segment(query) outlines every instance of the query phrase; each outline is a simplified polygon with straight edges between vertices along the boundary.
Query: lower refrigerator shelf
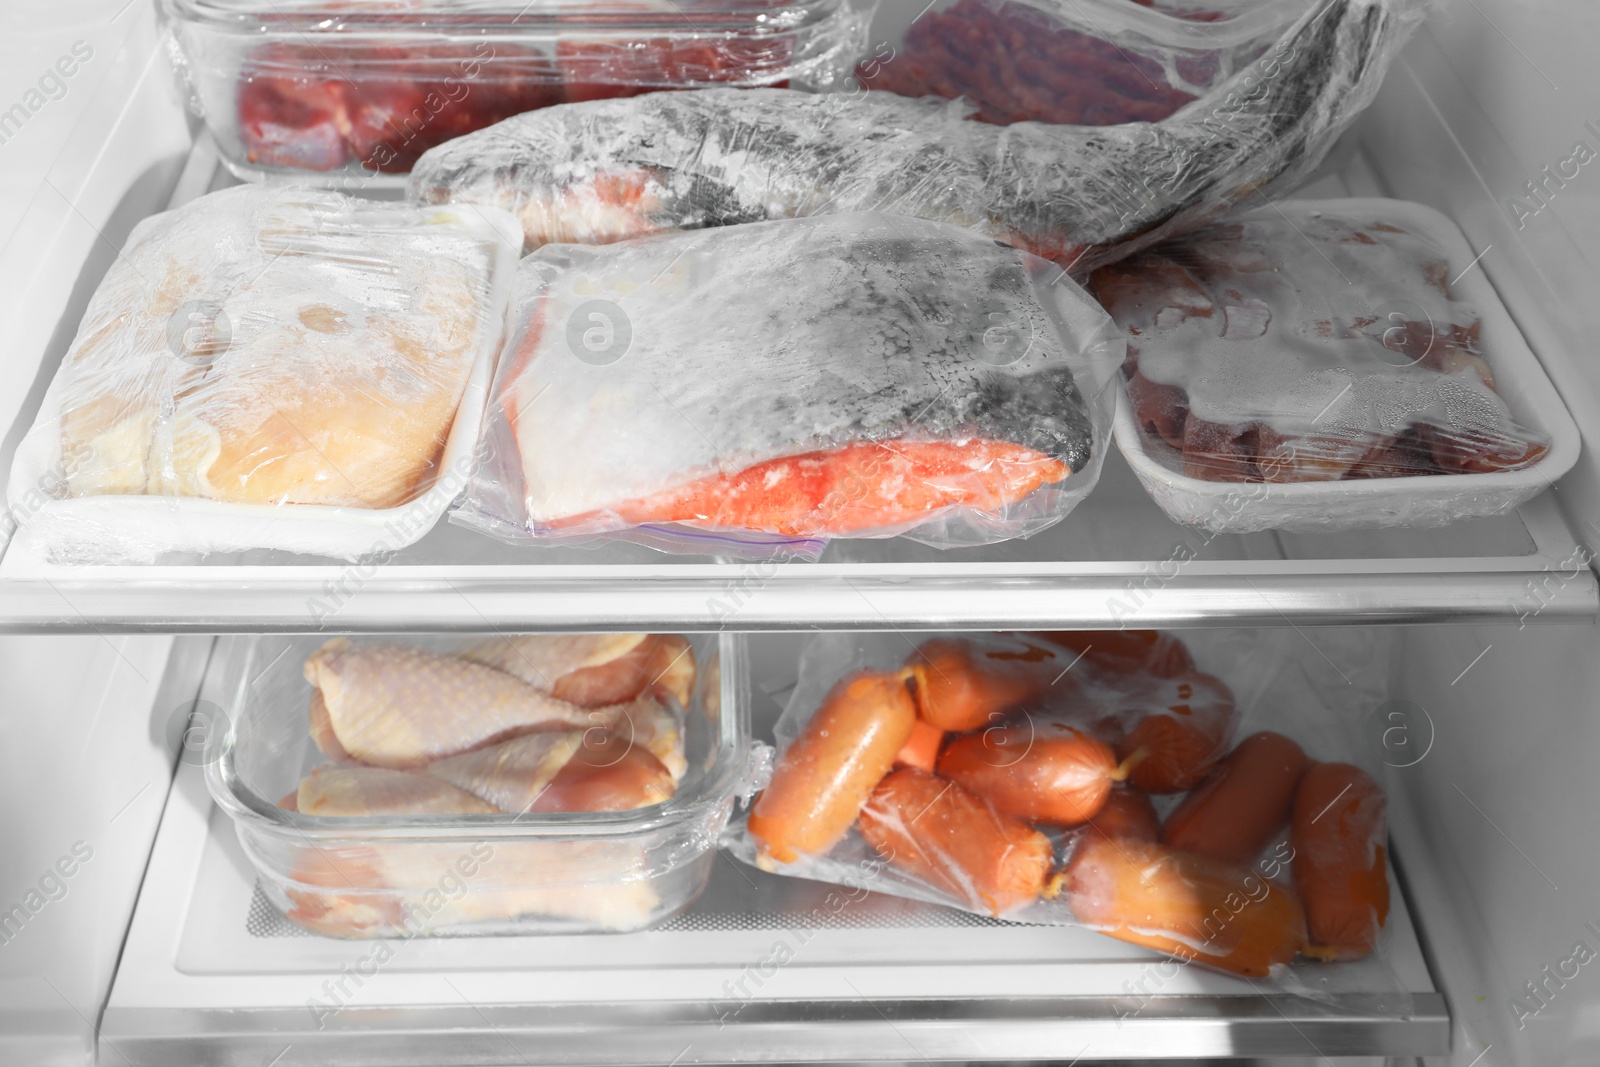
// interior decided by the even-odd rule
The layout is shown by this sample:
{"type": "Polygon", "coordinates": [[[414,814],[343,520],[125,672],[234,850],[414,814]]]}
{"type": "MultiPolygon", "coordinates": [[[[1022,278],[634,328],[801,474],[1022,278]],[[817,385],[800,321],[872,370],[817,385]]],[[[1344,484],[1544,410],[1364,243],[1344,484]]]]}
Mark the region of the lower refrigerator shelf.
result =
{"type": "Polygon", "coordinates": [[[1411,995],[1384,998],[1365,990],[1359,969],[1331,968],[1320,1000],[1258,992],[1242,980],[1185,967],[1083,930],[1006,923],[872,893],[852,898],[824,884],[764,875],[721,856],[709,888],[689,911],[654,931],[625,935],[342,941],[307,935],[283,919],[261,893],[226,816],[211,804],[198,766],[180,765],[102,1025],[101,1063],[226,1065],[665,1064],[766,1062],[1162,1059],[1249,1056],[1387,1056],[1439,1054],[1449,1048],[1449,1014],[1430,974],[1404,900],[1391,913],[1387,963],[1411,995]]]}

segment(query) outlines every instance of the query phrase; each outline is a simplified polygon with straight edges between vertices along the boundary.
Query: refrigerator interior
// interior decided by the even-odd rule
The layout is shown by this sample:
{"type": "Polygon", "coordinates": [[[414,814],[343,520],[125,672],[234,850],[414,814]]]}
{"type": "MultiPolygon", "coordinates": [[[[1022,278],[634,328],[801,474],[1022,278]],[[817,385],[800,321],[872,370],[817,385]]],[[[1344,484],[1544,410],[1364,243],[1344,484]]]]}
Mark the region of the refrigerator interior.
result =
{"type": "MultiPolygon", "coordinates": [[[[1600,471],[1587,451],[1570,476],[1515,514],[1443,528],[1322,538],[1272,534],[1204,539],[1165,520],[1114,456],[1095,495],[1063,525],[1033,541],[943,555],[898,543],[843,547],[819,565],[768,569],[664,558],[626,547],[528,562],[447,524],[374,576],[308,559],[256,558],[82,577],[0,557],[0,628],[26,636],[0,642],[0,704],[8,717],[0,795],[11,814],[0,898],[8,906],[38,887],[48,903],[0,947],[0,1063],[391,1063],[1036,1060],[1237,1057],[1391,1057],[1464,1067],[1593,1062],[1600,1053],[1600,992],[1590,968],[1571,969],[1577,943],[1600,950],[1600,878],[1586,826],[1600,801],[1591,768],[1597,737],[1594,550],[1600,524],[1600,471]],[[990,628],[1118,625],[1130,582],[1139,582],[1138,625],[1295,625],[1314,646],[1319,624],[1466,623],[1396,627],[1395,699],[1409,701],[1403,743],[1386,775],[1397,873],[1405,894],[1393,947],[1422,1009],[1406,1020],[1332,1014],[1236,992],[1236,982],[1185,973],[1164,1002],[1119,1021],[1117,999],[1154,958],[1080,931],[1001,926],[897,901],[851,904],[851,919],[821,930],[748,1001],[729,992],[828,890],[765,878],[720,859],[714,885],[689,914],[660,932],[622,937],[410,942],[371,979],[326,989],[370,960],[369,946],[298,936],[259,908],[232,834],[177,748],[210,657],[213,631],[541,628],[990,628]],[[1198,555],[1169,580],[1147,580],[1181,543],[1198,555]]],[[[1309,195],[1388,195],[1428,202],[1457,220],[1580,427],[1600,425],[1589,339],[1600,329],[1593,248],[1600,247],[1600,183],[1586,168],[1535,199],[1524,188],[1596,135],[1600,79],[1587,51],[1600,36],[1600,15],[1571,5],[1475,0],[1437,10],[1309,195]]],[[[0,366],[0,468],[29,424],[92,290],[138,219],[230,180],[184,119],[149,10],[140,5],[85,24],[107,73],[61,103],[63,136],[43,147],[49,184],[16,215],[0,264],[9,287],[0,310],[12,357],[0,366]]],[[[759,637],[767,688],[780,692],[796,637],[759,637]]]]}

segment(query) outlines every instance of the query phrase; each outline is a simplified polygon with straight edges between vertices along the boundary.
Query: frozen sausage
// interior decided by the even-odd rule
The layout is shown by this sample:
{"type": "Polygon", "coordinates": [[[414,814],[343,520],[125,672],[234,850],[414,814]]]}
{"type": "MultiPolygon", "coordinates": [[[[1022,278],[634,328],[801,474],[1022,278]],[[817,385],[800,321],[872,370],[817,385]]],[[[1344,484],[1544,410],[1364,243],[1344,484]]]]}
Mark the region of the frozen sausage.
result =
{"type": "Polygon", "coordinates": [[[940,751],[946,732],[919,719],[913,727],[911,735],[896,757],[895,766],[909,766],[930,772],[935,770],[940,751]]]}
{"type": "Polygon", "coordinates": [[[958,736],[947,745],[938,765],[939,774],[955,781],[993,804],[999,811],[1025,821],[1060,826],[1076,826],[1095,816],[1104,805],[1114,784],[1127,778],[1128,768],[1119,764],[1113,748],[1073,727],[1052,723],[1025,722],[958,736]]]}
{"type": "MultiPolygon", "coordinates": [[[[1027,664],[1018,662],[1016,653],[1004,653],[998,658],[966,640],[955,638],[935,638],[921,645],[907,661],[906,668],[913,678],[918,710],[923,720],[945,731],[967,731],[994,724],[1006,712],[1012,710],[1048,682],[1043,671],[1024,669],[1027,664]]],[[[1050,659],[1050,652],[1036,648],[1040,662],[1050,659]]]]}
{"type": "Polygon", "coordinates": [[[917,721],[914,703],[904,679],[897,674],[863,670],[838,681],[804,729],[779,759],[770,782],[755,802],[748,821],[749,833],[761,844],[763,860],[791,863],[803,856],[825,853],[847,833],[864,803],[907,742],[917,721]]]}
{"type": "Polygon", "coordinates": [[[1386,861],[1386,800],[1380,787],[1368,774],[1349,764],[1325,763],[1312,766],[1303,777],[1294,799],[1290,843],[1294,850],[1293,877],[1305,904],[1309,929],[1308,955],[1330,960],[1362,958],[1374,950],[1388,913],[1389,895],[1386,861]]]}
{"type": "Polygon", "coordinates": [[[892,772],[877,787],[860,813],[861,835],[892,864],[945,891],[973,910],[999,915],[1038,898],[1044,892],[1054,858],[1050,839],[1023,823],[1002,814],[955,782],[910,767],[892,772]]]}
{"type": "Polygon", "coordinates": [[[1068,650],[1088,664],[1123,674],[1147,674],[1157,677],[1170,678],[1193,672],[1195,668],[1193,658],[1182,641],[1164,632],[1152,630],[1086,630],[1082,631],[1043,631],[1027,634],[1031,638],[1046,641],[1068,650]]]}
{"type": "Polygon", "coordinates": [[[1097,814],[1090,818],[1087,825],[1090,831],[1111,839],[1131,838],[1151,842],[1158,841],[1160,832],[1160,822],[1154,807],[1147,795],[1124,784],[1119,784],[1113,787],[1105,803],[1097,814]]]}
{"type": "Polygon", "coordinates": [[[1162,682],[1146,699],[1153,706],[1134,724],[1117,748],[1124,759],[1143,748],[1147,755],[1129,777],[1131,784],[1148,793],[1184,792],[1198,784],[1227,750],[1227,742],[1233,731],[1235,706],[1232,695],[1225,684],[1210,675],[1196,672],[1162,682]]]}
{"type": "Polygon", "coordinates": [[[1161,842],[1173,847],[1245,865],[1254,860],[1288,822],[1297,786],[1309,762],[1298,744],[1280,734],[1264,731],[1245,739],[1213,772],[1170,813],[1162,829],[1161,842]]]}
{"type": "Polygon", "coordinates": [[[1114,840],[1089,833],[1082,835],[1068,868],[1065,884],[1068,905],[1078,922],[1118,939],[1255,978],[1267,976],[1274,965],[1289,963],[1306,938],[1305,914],[1295,892],[1243,867],[1133,839],[1114,840]]]}

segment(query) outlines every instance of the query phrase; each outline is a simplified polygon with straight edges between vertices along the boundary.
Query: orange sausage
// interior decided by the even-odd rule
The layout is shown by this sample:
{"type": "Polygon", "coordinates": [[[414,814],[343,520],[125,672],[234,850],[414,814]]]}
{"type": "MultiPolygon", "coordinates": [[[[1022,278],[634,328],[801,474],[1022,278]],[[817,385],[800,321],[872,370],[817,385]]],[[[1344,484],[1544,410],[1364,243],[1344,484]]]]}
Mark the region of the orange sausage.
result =
{"type": "Polygon", "coordinates": [[[670,771],[650,752],[626,739],[596,731],[599,741],[586,734],[584,742],[528,808],[529,812],[590,812],[631,810],[663,802],[674,795],[675,784],[670,771]]]}
{"type": "MultiPolygon", "coordinates": [[[[945,731],[966,731],[992,724],[1000,715],[1027,699],[1049,680],[1039,671],[1031,671],[1016,663],[1017,653],[989,656],[971,642],[953,638],[935,638],[922,644],[904,665],[913,678],[918,710],[923,720],[945,731]]],[[[1047,652],[1037,648],[1041,660],[1050,658],[1047,652]]]]}
{"type": "Polygon", "coordinates": [[[1160,794],[1185,791],[1194,787],[1226,752],[1226,744],[1233,730],[1235,705],[1230,690],[1218,679],[1202,673],[1191,673],[1161,684],[1156,699],[1165,703],[1150,711],[1132,727],[1117,748],[1123,759],[1143,748],[1147,757],[1134,769],[1129,782],[1144,792],[1160,794]]]}
{"type": "Polygon", "coordinates": [[[935,769],[945,734],[945,732],[919,719],[915,724],[909,739],[896,756],[894,763],[895,767],[910,766],[932,773],[935,769]]]}
{"type": "Polygon", "coordinates": [[[1362,770],[1347,764],[1327,763],[1313,765],[1304,775],[1294,798],[1290,843],[1295,853],[1292,862],[1294,879],[1304,901],[1309,925],[1309,944],[1303,951],[1308,955],[1327,960],[1359,959],[1374,951],[1389,910],[1389,887],[1386,865],[1386,801],[1380,786],[1362,770]]]}
{"type": "Polygon", "coordinates": [[[1053,846],[1043,834],[992,809],[990,805],[957,784],[919,770],[909,768],[893,771],[876,787],[860,814],[861,835],[888,861],[960,900],[967,907],[997,915],[1037,899],[1044,891],[1053,861],[1053,846]]]}
{"type": "Polygon", "coordinates": [[[1170,678],[1193,672],[1196,666],[1186,646],[1178,639],[1161,631],[1147,630],[1100,630],[1096,631],[1039,631],[1024,636],[1049,642],[1081,656],[1085,662],[1119,673],[1151,675],[1157,677],[1170,678]]]}
{"type": "Polygon", "coordinates": [[[1067,904],[1079,922],[1115,938],[1248,976],[1265,977],[1273,965],[1290,962],[1303,942],[1306,928],[1303,908],[1293,891],[1242,867],[1132,839],[1113,840],[1095,835],[1083,835],[1066,872],[1067,904]]]}
{"type": "Polygon", "coordinates": [[[1223,763],[1170,813],[1162,829],[1161,842],[1172,847],[1239,864],[1250,864],[1288,822],[1298,784],[1309,762],[1298,744],[1278,733],[1260,732],[1242,741],[1223,763]]]}
{"type": "Polygon", "coordinates": [[[1128,767],[1119,765],[1113,748],[1075,728],[1052,723],[1036,726],[1026,723],[967,734],[951,740],[940,759],[938,772],[992,803],[998,811],[1029,822],[1072,827],[1093,818],[1104,805],[1114,784],[1128,777],[1128,767]]]}
{"type": "Polygon", "coordinates": [[[1156,843],[1160,833],[1160,821],[1148,796],[1121,783],[1112,789],[1104,805],[1098,813],[1088,821],[1088,826],[1108,839],[1131,838],[1156,843]]]}
{"type": "Polygon", "coordinates": [[[826,852],[848,832],[864,803],[910,737],[916,721],[915,705],[906,683],[899,675],[863,670],[842,679],[834,686],[805,728],[779,759],[770,782],[755,802],[748,820],[749,833],[762,843],[762,859],[787,863],[826,852]]]}

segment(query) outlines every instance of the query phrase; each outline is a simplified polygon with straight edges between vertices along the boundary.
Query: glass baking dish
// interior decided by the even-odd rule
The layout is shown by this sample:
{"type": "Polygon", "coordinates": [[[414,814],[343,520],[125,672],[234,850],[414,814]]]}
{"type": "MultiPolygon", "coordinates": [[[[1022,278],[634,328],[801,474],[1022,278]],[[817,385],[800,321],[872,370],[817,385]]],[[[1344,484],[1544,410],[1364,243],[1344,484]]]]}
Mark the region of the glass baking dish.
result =
{"type": "Polygon", "coordinates": [[[322,185],[399,187],[419,154],[438,144],[520,113],[555,104],[711,85],[827,87],[844,78],[865,45],[868,14],[845,0],[406,0],[358,4],[343,0],[162,0],[172,58],[185,84],[191,107],[209,128],[229,169],[252,180],[275,174],[320,175],[322,185]]]}
{"type": "MultiPolygon", "coordinates": [[[[737,798],[752,791],[744,638],[724,633],[688,638],[697,665],[689,704],[681,709],[684,766],[674,794],[662,803],[626,811],[412,816],[326,816],[279,808],[313,767],[329,763],[307,729],[312,688],[302,666],[328,639],[278,636],[222,638],[219,707],[208,708],[213,728],[205,746],[207,783],[214,800],[232,819],[264,892],[292,921],[324,935],[357,938],[625,931],[650,927],[685,909],[707,884],[718,840],[737,798]]],[[[468,636],[357,640],[356,647],[387,640],[448,654],[475,642],[468,636]]]]}

